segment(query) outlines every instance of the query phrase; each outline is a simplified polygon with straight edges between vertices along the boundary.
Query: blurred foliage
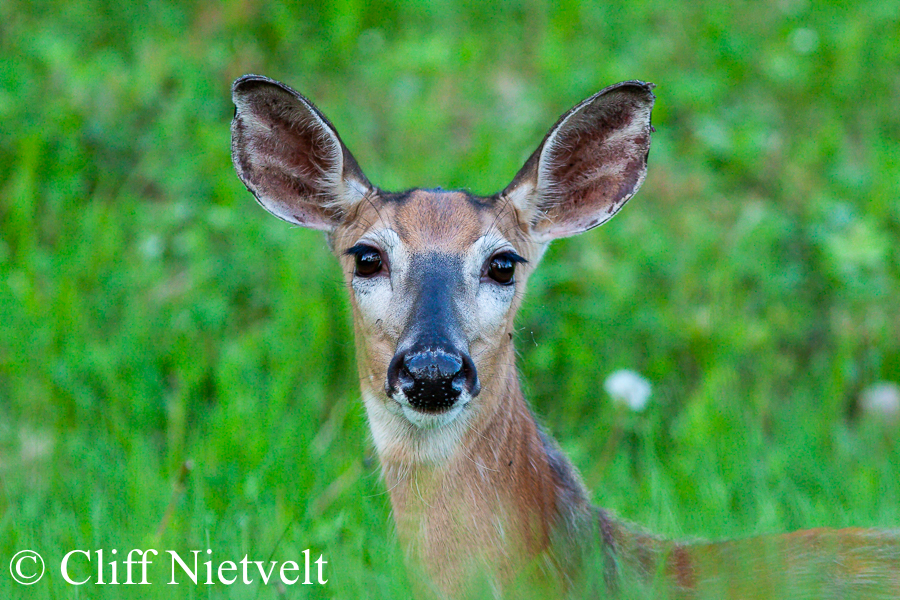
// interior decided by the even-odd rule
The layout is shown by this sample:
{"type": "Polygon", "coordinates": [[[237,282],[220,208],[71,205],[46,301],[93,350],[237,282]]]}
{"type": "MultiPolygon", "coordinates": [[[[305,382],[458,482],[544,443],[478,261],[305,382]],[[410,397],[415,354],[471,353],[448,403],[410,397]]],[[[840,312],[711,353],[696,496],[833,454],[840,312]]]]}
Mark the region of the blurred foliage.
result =
{"type": "MultiPolygon", "coordinates": [[[[330,585],[291,591],[312,598],[402,597],[406,583],[384,491],[374,467],[356,383],[352,331],[339,274],[321,236],[275,222],[257,208],[229,164],[230,82],[248,71],[281,79],[311,97],[331,119],[373,182],[386,189],[441,185],[490,194],[506,184],[560,113],[606,84],[630,78],[658,84],[649,176],[641,192],[615,220],[598,231],[554,245],[534,278],[519,322],[520,367],[535,410],[581,469],[599,504],[668,535],[733,536],[811,526],[900,526],[899,425],[863,415],[856,400],[867,385],[900,377],[900,1],[677,3],[660,0],[606,3],[520,1],[493,3],[351,1],[289,4],[249,2],[4,2],[0,9],[0,556],[28,547],[60,555],[72,548],[213,548],[221,558],[293,559],[307,546],[329,558],[330,585]],[[617,368],[635,369],[654,383],[654,395],[645,414],[624,414],[602,393],[602,378],[617,368]],[[155,537],[181,465],[189,457],[196,464],[165,528],[155,537]]],[[[66,598],[72,591],[54,573],[30,590],[0,576],[3,597],[66,598]]],[[[116,597],[167,597],[166,587],[115,590],[116,597]]],[[[212,597],[255,597],[258,589],[217,588],[212,597]]],[[[113,597],[84,586],[85,597],[113,597]]]]}

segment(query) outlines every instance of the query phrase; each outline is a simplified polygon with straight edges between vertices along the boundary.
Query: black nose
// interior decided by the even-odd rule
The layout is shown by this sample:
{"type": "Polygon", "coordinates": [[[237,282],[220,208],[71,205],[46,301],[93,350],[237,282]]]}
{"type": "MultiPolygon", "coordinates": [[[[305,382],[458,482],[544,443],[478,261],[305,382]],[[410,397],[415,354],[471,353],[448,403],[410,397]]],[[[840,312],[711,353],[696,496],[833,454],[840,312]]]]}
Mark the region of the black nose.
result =
{"type": "Polygon", "coordinates": [[[480,390],[475,367],[468,354],[442,348],[414,348],[408,351],[396,354],[389,365],[386,390],[391,394],[402,391],[413,408],[428,412],[439,412],[452,408],[464,390],[474,397],[480,390]]]}

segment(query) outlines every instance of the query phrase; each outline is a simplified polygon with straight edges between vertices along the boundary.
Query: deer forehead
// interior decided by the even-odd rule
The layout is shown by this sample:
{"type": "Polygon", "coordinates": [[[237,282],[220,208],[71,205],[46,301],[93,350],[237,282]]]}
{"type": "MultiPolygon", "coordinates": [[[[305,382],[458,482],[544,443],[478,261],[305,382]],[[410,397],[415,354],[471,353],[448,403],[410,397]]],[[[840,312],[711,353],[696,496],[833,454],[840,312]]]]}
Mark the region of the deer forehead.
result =
{"type": "Polygon", "coordinates": [[[503,203],[457,191],[429,190],[417,189],[399,194],[383,194],[369,202],[363,202],[342,237],[351,245],[367,238],[384,241],[388,251],[393,251],[399,241],[405,251],[412,255],[437,252],[442,254],[463,255],[476,251],[491,251],[493,246],[516,245],[522,235],[514,208],[503,203]]]}

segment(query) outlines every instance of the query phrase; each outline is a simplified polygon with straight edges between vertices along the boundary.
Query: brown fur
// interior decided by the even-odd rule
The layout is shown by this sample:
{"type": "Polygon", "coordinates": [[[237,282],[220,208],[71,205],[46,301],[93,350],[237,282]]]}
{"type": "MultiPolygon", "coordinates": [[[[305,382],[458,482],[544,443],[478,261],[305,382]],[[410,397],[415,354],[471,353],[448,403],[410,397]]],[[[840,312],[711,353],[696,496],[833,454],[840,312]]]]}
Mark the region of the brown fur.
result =
{"type": "MultiPolygon", "coordinates": [[[[422,463],[406,445],[380,456],[399,537],[437,586],[439,594],[466,595],[466,581],[480,582],[486,570],[500,591],[517,578],[524,565],[530,565],[537,574],[565,581],[578,580],[582,548],[608,554],[612,571],[605,579],[611,591],[622,585],[616,565],[666,589],[675,597],[692,598],[705,591],[729,589],[727,598],[756,598],[758,570],[778,564],[807,582],[825,562],[837,561],[838,570],[821,575],[829,581],[840,581],[840,589],[854,589],[854,575],[875,572],[891,578],[889,569],[900,565],[897,536],[865,530],[818,530],[720,543],[676,543],[656,538],[592,510],[574,467],[539,430],[520,390],[512,341],[515,306],[509,312],[504,335],[479,356],[478,367],[485,385],[478,399],[478,414],[448,459],[438,464],[422,463]],[[723,589],[720,584],[722,577],[733,578],[723,589]],[[739,575],[738,560],[747,571],[739,575]]],[[[438,249],[459,253],[493,226],[518,243],[534,263],[540,258],[537,247],[529,243],[514,207],[474,203],[464,193],[416,191],[401,202],[365,205],[346,231],[341,227],[335,233],[336,251],[360,236],[362,223],[389,223],[407,245],[421,252],[438,249]]],[[[370,340],[366,331],[358,331],[362,388],[378,395],[393,349],[389,339],[370,340]]],[[[791,582],[781,576],[763,597],[782,597],[779,592],[790,589],[791,582]]],[[[516,273],[523,286],[531,268],[516,273]]],[[[344,257],[348,282],[353,265],[344,257]]]]}

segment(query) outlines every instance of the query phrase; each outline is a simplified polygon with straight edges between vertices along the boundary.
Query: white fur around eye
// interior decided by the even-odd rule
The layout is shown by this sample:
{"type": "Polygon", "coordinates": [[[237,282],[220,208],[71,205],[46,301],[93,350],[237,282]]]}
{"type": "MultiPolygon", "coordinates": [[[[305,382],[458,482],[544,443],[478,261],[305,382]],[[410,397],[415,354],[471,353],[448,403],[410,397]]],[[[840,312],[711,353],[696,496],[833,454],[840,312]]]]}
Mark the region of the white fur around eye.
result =
{"type": "Polygon", "coordinates": [[[478,239],[468,251],[465,261],[467,271],[470,275],[466,280],[475,287],[472,299],[473,305],[464,312],[463,319],[467,337],[471,340],[488,337],[494,334],[505,325],[507,315],[515,296],[516,284],[504,285],[491,281],[483,281],[481,276],[487,261],[498,252],[507,251],[515,251],[512,245],[499,234],[492,232],[478,239]]]}
{"type": "Polygon", "coordinates": [[[355,243],[381,249],[385,263],[385,268],[389,269],[389,275],[368,277],[352,276],[351,284],[360,316],[365,326],[381,328],[393,336],[398,336],[403,324],[398,321],[405,312],[404,308],[411,299],[402,296],[398,290],[402,287],[400,283],[408,270],[410,261],[409,253],[395,231],[388,229],[382,229],[368,232],[355,243]]]}

